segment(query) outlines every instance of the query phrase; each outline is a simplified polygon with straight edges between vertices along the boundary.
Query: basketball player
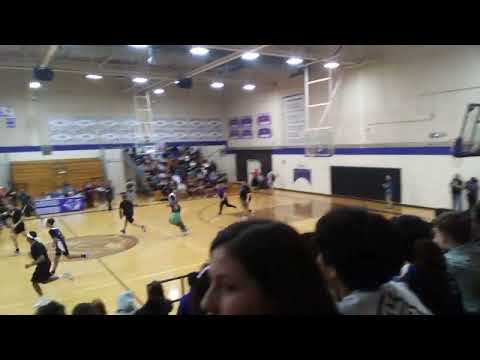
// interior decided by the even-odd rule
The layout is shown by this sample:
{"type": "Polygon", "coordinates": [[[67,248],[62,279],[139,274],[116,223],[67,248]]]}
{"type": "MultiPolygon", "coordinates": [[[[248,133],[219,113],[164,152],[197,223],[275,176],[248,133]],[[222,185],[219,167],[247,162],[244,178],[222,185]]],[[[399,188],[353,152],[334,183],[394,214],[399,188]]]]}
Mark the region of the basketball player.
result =
{"type": "Polygon", "coordinates": [[[86,253],[74,255],[70,254],[66,243],[65,238],[59,228],[54,227],[55,221],[53,218],[49,218],[46,223],[46,225],[49,230],[49,234],[54,242],[55,250],[55,255],[53,267],[51,271],[50,271],[52,275],[55,274],[58,264],[60,260],[61,256],[65,256],[67,259],[88,258],[86,253]]]}
{"type": "Polygon", "coordinates": [[[122,202],[121,202],[119,207],[120,219],[125,218],[124,226],[122,230],[121,229],[121,233],[126,234],[126,230],[127,224],[128,223],[136,227],[140,227],[143,231],[144,232],[146,232],[146,227],[143,225],[138,224],[134,222],[134,217],[133,219],[134,211],[134,204],[127,198],[127,194],[126,193],[122,193],[122,202]]]}
{"type": "Polygon", "coordinates": [[[226,194],[225,184],[221,183],[220,182],[217,186],[217,194],[221,201],[220,204],[219,210],[219,214],[217,215],[221,215],[222,214],[223,206],[225,205],[228,207],[237,208],[237,207],[228,203],[227,192],[226,194]]]}
{"type": "Polygon", "coordinates": [[[252,210],[249,208],[251,200],[251,190],[249,186],[248,186],[246,182],[243,182],[239,192],[242,208],[243,208],[245,212],[245,216],[247,216],[252,213],[252,210]]]}
{"type": "Polygon", "coordinates": [[[48,300],[43,298],[43,292],[39,284],[45,284],[63,278],[73,280],[72,276],[65,272],[61,277],[51,274],[50,269],[51,263],[44,245],[39,240],[36,232],[30,231],[26,237],[31,247],[30,254],[33,260],[33,262],[26,264],[25,267],[27,269],[33,266],[36,267],[31,279],[33,288],[40,298],[35,307],[40,306],[48,300]]]}
{"type": "Polygon", "coordinates": [[[169,221],[172,225],[178,226],[181,230],[183,235],[188,235],[189,233],[188,229],[185,226],[181,217],[181,208],[177,201],[175,202],[170,204],[171,210],[169,221]]]}
{"type": "Polygon", "coordinates": [[[20,255],[20,250],[19,250],[17,238],[20,233],[26,238],[27,236],[25,226],[23,219],[24,216],[23,211],[17,208],[10,205],[9,217],[10,215],[12,225],[11,226],[12,230],[11,235],[12,242],[14,243],[15,249],[15,255],[20,255]]]}
{"type": "Polygon", "coordinates": [[[174,190],[172,190],[168,196],[168,204],[169,202],[168,206],[173,206],[171,205],[177,204],[177,198],[174,190]]]}
{"type": "Polygon", "coordinates": [[[275,174],[272,169],[267,175],[267,185],[271,193],[272,191],[273,193],[273,189],[276,178],[275,174]]]}

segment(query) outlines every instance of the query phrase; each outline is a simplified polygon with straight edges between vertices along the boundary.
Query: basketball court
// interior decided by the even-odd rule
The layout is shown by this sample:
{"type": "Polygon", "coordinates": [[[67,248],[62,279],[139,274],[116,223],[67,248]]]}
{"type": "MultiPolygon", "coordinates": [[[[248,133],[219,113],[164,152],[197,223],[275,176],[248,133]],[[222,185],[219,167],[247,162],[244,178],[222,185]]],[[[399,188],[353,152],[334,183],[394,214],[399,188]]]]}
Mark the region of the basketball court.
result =
{"type": "MultiPolygon", "coordinates": [[[[237,209],[227,209],[218,217],[218,198],[183,200],[183,219],[192,232],[189,236],[182,236],[177,228],[168,223],[169,209],[164,202],[141,201],[134,217],[147,226],[147,232],[143,233],[140,229],[128,228],[126,236],[120,235],[122,224],[116,208],[111,212],[94,210],[76,214],[58,216],[58,225],[66,236],[70,252],[90,251],[92,259],[82,260],[62,260],[58,272],[69,271],[74,277],[74,281],[60,280],[43,286],[45,295],[64,304],[69,312],[78,303],[91,301],[95,298],[101,298],[105,303],[110,314],[116,310],[116,298],[123,291],[132,289],[139,302],[144,303],[146,296],[146,283],[155,280],[166,280],[198,270],[201,265],[208,260],[208,248],[216,233],[225,226],[240,220],[242,214],[237,209]]],[[[433,216],[433,211],[404,207],[400,207],[393,210],[384,210],[384,204],[366,201],[336,198],[283,191],[276,191],[272,194],[261,192],[254,193],[253,207],[256,217],[274,219],[289,223],[301,232],[312,231],[318,218],[330,209],[339,206],[361,206],[389,216],[402,213],[414,214],[429,218],[433,216]]],[[[19,239],[22,252],[22,256],[13,256],[8,231],[3,231],[0,241],[0,280],[5,290],[0,293],[0,314],[32,314],[37,297],[30,284],[31,271],[23,267],[29,261],[28,246],[23,238],[19,239]]],[[[41,221],[35,219],[26,221],[27,230],[36,230],[43,242],[51,249],[51,240],[41,221]]],[[[182,289],[179,280],[164,283],[166,294],[172,298],[180,297],[182,289]]],[[[231,194],[231,202],[239,206],[238,196],[231,194]]]]}

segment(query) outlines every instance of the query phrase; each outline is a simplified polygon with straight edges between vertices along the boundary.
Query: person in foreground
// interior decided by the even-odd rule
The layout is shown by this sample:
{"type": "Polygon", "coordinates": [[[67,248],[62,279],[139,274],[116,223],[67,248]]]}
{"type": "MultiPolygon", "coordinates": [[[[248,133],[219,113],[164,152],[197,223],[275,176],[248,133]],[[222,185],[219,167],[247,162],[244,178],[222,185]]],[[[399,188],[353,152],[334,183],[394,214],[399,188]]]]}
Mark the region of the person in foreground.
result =
{"type": "Polygon", "coordinates": [[[468,213],[461,213],[451,212],[449,213],[444,213],[434,220],[434,240],[443,250],[447,251],[445,257],[448,271],[457,282],[462,296],[464,309],[467,313],[480,314],[480,243],[472,240],[471,233],[471,219],[468,213]]]}
{"type": "Polygon", "coordinates": [[[425,307],[415,294],[408,287],[405,283],[391,281],[399,272],[403,262],[403,258],[400,245],[390,222],[382,216],[369,213],[363,209],[349,208],[341,208],[329,212],[317,221],[315,239],[318,252],[317,259],[318,265],[329,285],[332,294],[337,301],[337,306],[340,313],[347,315],[431,315],[431,311],[425,307]]]}
{"type": "Polygon", "coordinates": [[[165,298],[162,284],[158,281],[154,281],[147,285],[147,292],[148,298],[146,303],[139,309],[135,313],[135,315],[168,315],[173,308],[170,300],[165,298]]]}
{"type": "Polygon", "coordinates": [[[230,315],[335,315],[337,312],[321,274],[316,267],[314,256],[309,252],[296,231],[286,224],[264,220],[251,220],[230,225],[219,233],[210,246],[210,258],[209,275],[211,283],[202,300],[201,306],[207,314],[230,315]]]}
{"type": "Polygon", "coordinates": [[[396,280],[405,282],[408,286],[431,311],[436,315],[463,315],[464,311],[460,291],[457,283],[453,277],[448,273],[445,259],[440,248],[433,241],[433,234],[432,225],[419,217],[411,215],[403,215],[392,219],[391,221],[398,236],[403,250],[405,264],[402,268],[401,274],[396,280]]]}
{"type": "Polygon", "coordinates": [[[42,306],[37,308],[35,315],[66,315],[65,308],[65,306],[55,301],[51,301],[46,304],[42,306]]]}

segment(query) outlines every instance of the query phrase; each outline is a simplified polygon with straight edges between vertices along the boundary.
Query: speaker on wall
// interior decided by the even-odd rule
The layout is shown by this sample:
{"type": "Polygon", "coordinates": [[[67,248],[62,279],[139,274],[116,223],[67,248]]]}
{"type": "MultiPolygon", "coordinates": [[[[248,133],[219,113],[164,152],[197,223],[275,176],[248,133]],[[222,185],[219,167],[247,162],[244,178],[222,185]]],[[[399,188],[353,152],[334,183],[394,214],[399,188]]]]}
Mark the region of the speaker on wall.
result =
{"type": "Polygon", "coordinates": [[[180,88],[187,89],[191,89],[193,85],[193,80],[190,78],[186,78],[184,79],[180,79],[177,85],[180,88]]]}
{"type": "Polygon", "coordinates": [[[41,68],[37,66],[38,67],[35,67],[33,71],[33,78],[39,81],[44,81],[48,82],[53,80],[54,78],[54,71],[49,68],[41,68]]]}

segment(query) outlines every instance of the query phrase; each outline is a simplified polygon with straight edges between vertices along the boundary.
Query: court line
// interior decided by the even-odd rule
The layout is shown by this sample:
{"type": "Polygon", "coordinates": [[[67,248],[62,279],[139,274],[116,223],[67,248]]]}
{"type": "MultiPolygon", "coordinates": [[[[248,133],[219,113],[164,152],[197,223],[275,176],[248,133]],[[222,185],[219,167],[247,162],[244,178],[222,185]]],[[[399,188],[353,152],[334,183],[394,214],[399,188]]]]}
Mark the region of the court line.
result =
{"type": "MultiPolygon", "coordinates": [[[[99,262],[102,267],[120,284],[126,291],[130,291],[138,302],[142,305],[144,304],[143,302],[132,289],[117,276],[105,263],[101,258],[97,258],[96,261],[99,262]]],[[[66,229],[73,235],[77,237],[78,236],[71,228],[63,219],[59,219],[59,220],[66,229]]]]}

